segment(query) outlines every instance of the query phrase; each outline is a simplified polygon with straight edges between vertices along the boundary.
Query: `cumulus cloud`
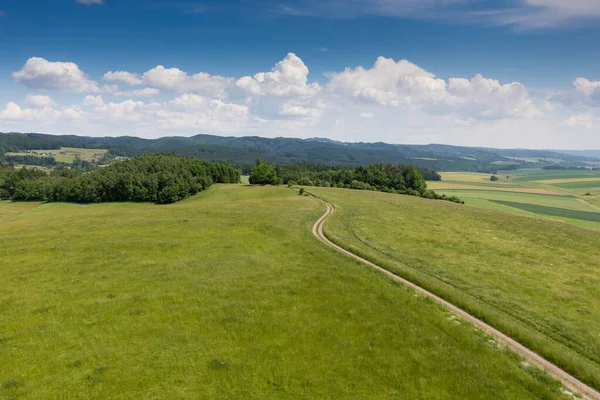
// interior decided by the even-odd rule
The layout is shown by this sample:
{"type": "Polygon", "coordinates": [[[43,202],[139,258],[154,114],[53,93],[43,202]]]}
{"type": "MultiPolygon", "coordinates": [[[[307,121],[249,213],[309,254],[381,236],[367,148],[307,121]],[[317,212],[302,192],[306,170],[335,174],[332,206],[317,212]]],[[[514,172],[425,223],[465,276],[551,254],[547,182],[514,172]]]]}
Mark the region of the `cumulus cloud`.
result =
{"type": "Polygon", "coordinates": [[[189,75],[185,72],[177,68],[170,68],[168,69],[160,65],[144,73],[142,77],[143,81],[147,86],[169,92],[190,93],[213,96],[220,98],[225,97],[227,88],[231,85],[234,79],[220,76],[215,76],[202,72],[193,75],[189,75]]]}
{"type": "Polygon", "coordinates": [[[310,96],[314,95],[320,91],[321,87],[315,82],[309,84],[308,79],[309,69],[300,58],[293,53],[289,53],[282,61],[278,62],[270,72],[261,72],[256,74],[252,77],[248,75],[237,80],[235,84],[236,88],[241,91],[244,95],[251,96],[310,96]]]}
{"type": "Polygon", "coordinates": [[[590,114],[585,114],[581,115],[575,115],[570,117],[564,121],[564,124],[569,127],[575,128],[580,127],[588,129],[591,129],[596,126],[599,122],[600,118],[590,114]]]}
{"type": "Polygon", "coordinates": [[[32,107],[40,108],[47,107],[54,107],[57,105],[56,104],[52,98],[48,96],[44,95],[39,95],[27,94],[26,97],[26,104],[32,107]]]}
{"type": "Polygon", "coordinates": [[[100,106],[104,104],[104,100],[102,96],[98,95],[99,96],[93,96],[89,95],[84,98],[83,104],[87,106],[100,106]]]}
{"type": "Polygon", "coordinates": [[[0,111],[0,120],[33,120],[40,121],[43,123],[55,120],[61,116],[61,113],[53,108],[49,107],[45,107],[40,109],[22,108],[14,102],[9,102],[4,109],[5,110],[0,111]]]}
{"type": "Polygon", "coordinates": [[[140,85],[144,83],[143,79],[137,74],[124,71],[118,71],[114,72],[110,71],[105,73],[103,77],[104,80],[112,82],[116,82],[133,86],[140,85]]]}
{"type": "Polygon", "coordinates": [[[537,112],[525,86],[519,83],[501,84],[497,80],[487,79],[478,74],[471,79],[451,78],[447,81],[436,77],[431,73],[406,60],[395,61],[380,56],[371,69],[366,69],[362,67],[346,68],[343,72],[331,74],[328,90],[353,98],[357,101],[393,107],[410,107],[419,108],[428,107],[431,111],[447,113],[452,111],[489,118],[508,116],[534,116],[537,112]]]}
{"type": "Polygon", "coordinates": [[[600,90],[600,81],[591,81],[583,77],[579,77],[574,81],[574,85],[577,91],[582,93],[586,96],[590,96],[595,92],[600,90]]]}
{"type": "Polygon", "coordinates": [[[91,92],[98,92],[99,90],[97,83],[89,79],[76,63],[68,62],[51,62],[43,58],[34,57],[29,59],[21,70],[13,73],[12,75],[16,82],[24,84],[27,87],[33,89],[48,89],[78,93],[91,92]]]}
{"type": "Polygon", "coordinates": [[[593,131],[599,124],[600,108],[595,101],[600,93],[598,82],[585,78],[578,78],[569,94],[571,102],[556,100],[558,96],[531,96],[526,86],[518,82],[501,82],[478,74],[470,78],[458,77],[443,79],[411,62],[379,57],[371,67],[354,67],[327,74],[323,85],[309,81],[309,69],[299,57],[290,53],[269,71],[237,79],[200,73],[191,75],[179,69],[158,66],[142,74],[120,71],[106,73],[103,78],[108,83],[101,87],[89,78],[73,63],[32,62],[14,75],[16,81],[39,88],[83,93],[81,103],[59,108],[48,95],[29,94],[23,106],[12,101],[0,110],[0,124],[10,124],[12,129],[35,130],[37,126],[46,131],[53,125],[56,132],[74,132],[103,135],[109,132],[114,135],[131,134],[148,137],[202,132],[224,134],[255,134],[269,136],[329,137],[340,140],[365,140],[412,143],[435,142],[480,145],[499,145],[505,142],[515,146],[550,146],[549,142],[575,146],[578,138],[600,144],[600,138],[590,139],[593,131]],[[130,90],[121,90],[120,84],[135,87],[130,90]],[[116,96],[126,97],[115,101],[116,96]]]}
{"type": "Polygon", "coordinates": [[[136,90],[130,91],[119,91],[119,90],[112,93],[113,95],[121,97],[152,97],[156,96],[160,94],[160,90],[153,88],[145,88],[143,89],[136,90]]]}

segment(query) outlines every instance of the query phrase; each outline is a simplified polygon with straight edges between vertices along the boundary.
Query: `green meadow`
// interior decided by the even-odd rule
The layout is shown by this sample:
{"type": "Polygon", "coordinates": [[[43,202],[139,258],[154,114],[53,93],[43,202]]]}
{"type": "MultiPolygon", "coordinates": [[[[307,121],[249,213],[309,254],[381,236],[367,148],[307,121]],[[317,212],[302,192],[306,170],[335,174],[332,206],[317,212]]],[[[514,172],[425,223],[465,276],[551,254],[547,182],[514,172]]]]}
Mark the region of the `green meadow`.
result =
{"type": "Polygon", "coordinates": [[[564,170],[524,170],[498,171],[498,181],[490,181],[491,174],[446,172],[442,173],[442,181],[428,182],[430,188],[444,194],[461,198],[468,205],[485,209],[507,212],[512,214],[559,221],[587,228],[600,229],[600,171],[564,170]]]}
{"type": "Polygon", "coordinates": [[[458,305],[510,335],[595,387],[600,388],[600,250],[600,232],[555,221],[514,215],[470,206],[383,193],[316,188],[310,191],[335,205],[336,213],[325,225],[325,233],[337,243],[413,281],[458,305]]]}
{"type": "Polygon", "coordinates": [[[97,149],[77,148],[63,147],[59,149],[43,150],[29,150],[28,152],[14,153],[7,153],[7,155],[22,155],[45,156],[51,156],[55,158],[57,162],[72,163],[78,157],[85,161],[92,161],[104,155],[109,150],[103,149],[97,149]]]}
{"type": "MultiPolygon", "coordinates": [[[[85,205],[0,202],[0,317],[0,399],[68,398],[343,399],[568,399],[558,384],[437,304],[321,244],[309,230],[325,209],[322,203],[286,188],[215,185],[205,192],[181,202],[166,206],[130,203],[85,205]]],[[[546,270],[548,277],[527,290],[539,268],[488,268],[482,260],[485,256],[506,257],[512,252],[520,255],[513,260],[528,261],[525,245],[506,242],[518,225],[524,228],[526,239],[534,241],[545,263],[554,241],[533,233],[518,219],[509,220],[510,231],[493,228],[494,221],[476,222],[477,212],[468,213],[466,226],[457,227],[454,215],[467,208],[403,196],[329,189],[318,191],[342,206],[327,230],[354,224],[352,232],[371,237],[383,247],[394,234],[393,247],[438,269],[442,279],[456,279],[450,255],[473,258],[456,281],[466,286],[489,272],[490,280],[477,280],[473,294],[485,299],[492,297],[546,327],[554,327],[570,339],[578,352],[588,339],[588,353],[597,357],[597,264],[593,250],[585,252],[567,268],[562,265],[571,253],[593,244],[591,236],[552,259],[556,268],[546,270]],[[465,239],[455,234],[466,229],[469,235],[484,252],[481,257],[448,247],[465,239]],[[503,276],[517,282],[514,301],[507,300],[508,282],[496,287],[503,276]],[[437,235],[453,234],[444,241],[425,239],[415,223],[437,235]],[[519,302],[545,294],[556,284],[547,304],[519,302]],[[371,234],[363,223],[386,217],[379,228],[371,234]],[[499,246],[490,252],[477,241],[484,239],[499,246]],[[551,316],[546,310],[554,306],[564,314],[551,316]],[[418,205],[413,223],[406,212],[418,205]],[[404,237],[411,231],[417,236],[408,244],[404,237]],[[345,221],[341,219],[352,209],[358,213],[345,221]],[[434,219],[446,211],[450,220],[434,219]],[[519,281],[508,272],[524,275],[519,281]],[[572,318],[583,320],[576,327],[572,318]]],[[[574,228],[564,234],[579,235],[574,228]]]]}

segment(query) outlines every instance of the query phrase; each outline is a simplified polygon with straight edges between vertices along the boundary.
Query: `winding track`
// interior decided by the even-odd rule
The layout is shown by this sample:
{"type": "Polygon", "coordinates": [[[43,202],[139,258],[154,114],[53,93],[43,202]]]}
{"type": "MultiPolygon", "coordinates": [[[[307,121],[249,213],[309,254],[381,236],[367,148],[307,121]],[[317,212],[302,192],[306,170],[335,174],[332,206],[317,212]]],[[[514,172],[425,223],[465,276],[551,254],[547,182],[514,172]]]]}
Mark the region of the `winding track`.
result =
{"type": "Polygon", "coordinates": [[[325,204],[327,208],[326,212],[317,220],[313,226],[312,231],[313,235],[330,247],[384,274],[390,278],[407,286],[419,293],[432,299],[462,318],[482,330],[533,365],[541,369],[559,381],[569,390],[579,395],[582,399],[589,400],[600,400],[600,393],[577,379],[568,373],[508,336],[470,314],[432,293],[397,275],[341,247],[329,240],[323,232],[323,227],[325,222],[335,211],[334,207],[329,203],[321,199],[317,198],[325,204]]]}

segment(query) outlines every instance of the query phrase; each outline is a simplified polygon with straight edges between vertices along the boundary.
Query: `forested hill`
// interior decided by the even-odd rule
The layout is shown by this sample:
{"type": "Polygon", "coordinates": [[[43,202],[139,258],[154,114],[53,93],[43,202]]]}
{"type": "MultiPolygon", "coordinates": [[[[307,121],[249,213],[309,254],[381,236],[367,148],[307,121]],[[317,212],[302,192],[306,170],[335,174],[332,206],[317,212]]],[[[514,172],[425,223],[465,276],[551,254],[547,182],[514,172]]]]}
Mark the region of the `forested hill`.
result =
{"type": "Polygon", "coordinates": [[[0,134],[0,157],[7,152],[15,152],[38,149],[57,149],[63,147],[107,149],[115,156],[131,157],[162,152],[169,152],[209,161],[226,161],[240,166],[253,164],[257,158],[276,164],[291,164],[301,162],[334,165],[402,164],[442,171],[470,171],[493,172],[499,169],[513,169],[519,167],[541,167],[559,162],[574,166],[587,166],[591,163],[600,163],[600,158],[571,155],[549,151],[517,150],[507,150],[454,146],[433,144],[427,145],[400,145],[381,143],[346,143],[317,138],[309,139],[244,137],[224,137],[209,135],[198,135],[191,137],[168,137],[152,140],[133,137],[97,138],[69,135],[57,135],[8,133],[0,134]]]}

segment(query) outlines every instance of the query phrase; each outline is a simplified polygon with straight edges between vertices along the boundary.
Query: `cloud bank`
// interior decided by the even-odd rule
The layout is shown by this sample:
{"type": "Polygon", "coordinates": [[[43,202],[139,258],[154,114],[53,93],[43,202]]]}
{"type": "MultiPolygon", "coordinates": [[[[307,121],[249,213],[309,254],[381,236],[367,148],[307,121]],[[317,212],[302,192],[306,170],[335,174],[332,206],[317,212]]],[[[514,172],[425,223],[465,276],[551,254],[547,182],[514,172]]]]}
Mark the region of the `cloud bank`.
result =
{"type": "Polygon", "coordinates": [[[471,77],[442,78],[409,61],[378,57],[371,66],[355,66],[328,73],[323,83],[311,81],[308,67],[297,54],[290,53],[269,70],[238,77],[213,75],[203,72],[187,72],[174,67],[157,66],[146,71],[109,71],[99,78],[107,84],[101,85],[90,77],[75,63],[31,58],[12,76],[15,82],[35,92],[0,107],[0,130],[16,130],[115,136],[124,134],[151,137],[205,133],[240,135],[311,137],[317,136],[349,141],[384,141],[396,143],[427,143],[432,142],[509,147],[600,147],[600,138],[592,132],[600,127],[600,81],[580,76],[573,83],[573,89],[535,97],[521,82],[502,82],[479,73],[471,77]],[[74,102],[57,101],[65,97],[80,99],[74,102]]]}

